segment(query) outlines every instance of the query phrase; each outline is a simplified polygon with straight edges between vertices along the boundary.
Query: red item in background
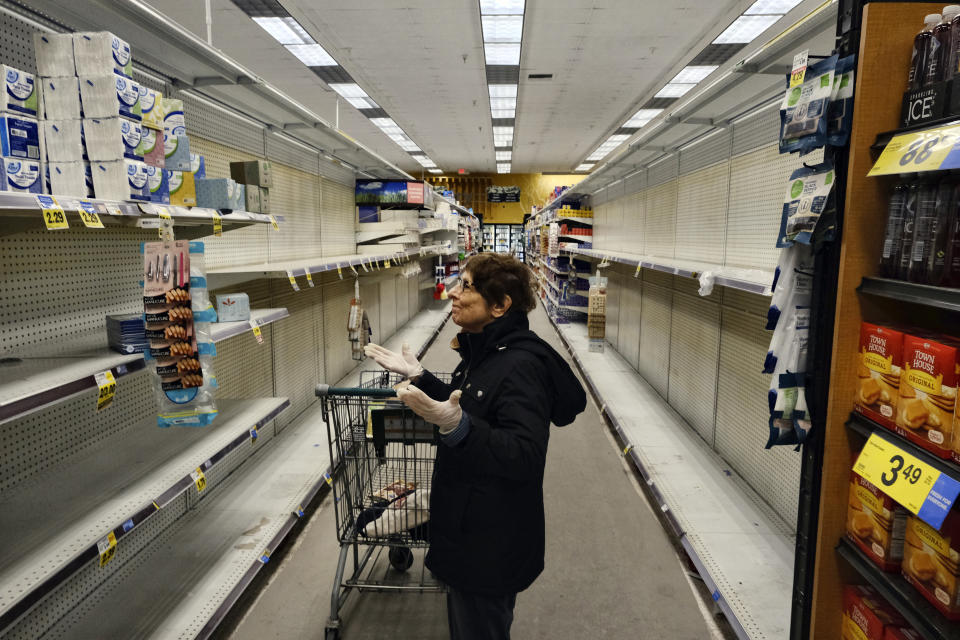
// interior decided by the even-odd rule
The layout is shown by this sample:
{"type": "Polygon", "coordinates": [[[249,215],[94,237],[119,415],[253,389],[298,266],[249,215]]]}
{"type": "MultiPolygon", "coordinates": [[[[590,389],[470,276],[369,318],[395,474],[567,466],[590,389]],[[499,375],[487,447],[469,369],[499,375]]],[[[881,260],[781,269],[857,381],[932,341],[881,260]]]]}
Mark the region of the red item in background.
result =
{"type": "Polygon", "coordinates": [[[888,627],[882,640],[922,640],[922,636],[916,631],[908,627],[888,627]]]}
{"type": "Polygon", "coordinates": [[[900,627],[906,624],[898,612],[894,609],[871,587],[856,585],[848,585],[844,587],[843,604],[843,616],[841,636],[844,640],[857,640],[858,636],[852,626],[858,629],[863,633],[858,637],[865,637],[869,640],[883,640],[886,627],[900,627]]]}
{"type": "Polygon", "coordinates": [[[434,290],[433,296],[434,300],[441,300],[443,292],[445,291],[445,287],[444,283],[438,283],[434,290]]]}

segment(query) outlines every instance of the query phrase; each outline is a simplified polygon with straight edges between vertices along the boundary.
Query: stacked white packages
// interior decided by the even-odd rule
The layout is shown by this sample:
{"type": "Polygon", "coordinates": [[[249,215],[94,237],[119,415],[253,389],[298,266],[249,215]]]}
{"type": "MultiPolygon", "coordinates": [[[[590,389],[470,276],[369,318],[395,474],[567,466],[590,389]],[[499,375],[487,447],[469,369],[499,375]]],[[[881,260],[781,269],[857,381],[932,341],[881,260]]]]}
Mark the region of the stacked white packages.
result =
{"type": "Polygon", "coordinates": [[[0,68],[4,77],[3,95],[0,99],[0,190],[27,193],[43,193],[42,134],[37,116],[40,92],[33,75],[3,64],[0,68]]]}

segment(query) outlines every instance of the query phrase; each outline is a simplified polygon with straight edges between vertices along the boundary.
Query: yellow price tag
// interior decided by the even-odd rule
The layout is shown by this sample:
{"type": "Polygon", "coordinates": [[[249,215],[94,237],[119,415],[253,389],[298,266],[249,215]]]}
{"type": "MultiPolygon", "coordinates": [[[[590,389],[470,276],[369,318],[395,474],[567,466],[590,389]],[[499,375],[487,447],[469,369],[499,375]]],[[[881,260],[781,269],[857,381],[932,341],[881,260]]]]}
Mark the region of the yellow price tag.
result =
{"type": "Polygon", "coordinates": [[[854,466],[854,471],[875,485],[892,498],[910,511],[919,515],[927,500],[928,495],[941,476],[940,471],[925,463],[888,440],[873,433],[864,446],[854,466]]]}
{"type": "Polygon", "coordinates": [[[263,339],[262,332],[259,326],[255,322],[254,320],[250,320],[251,324],[253,333],[258,343],[261,344],[263,343],[263,339]]]}
{"type": "Polygon", "coordinates": [[[271,223],[272,226],[274,230],[279,231],[279,226],[277,221],[274,215],[270,214],[269,216],[271,223]]]}
{"type": "Polygon", "coordinates": [[[636,268],[634,277],[636,278],[639,277],[640,273],[641,273],[642,265],[640,264],[638,264],[636,268]]]}
{"type": "Polygon", "coordinates": [[[88,228],[105,228],[100,218],[96,208],[91,202],[81,200],[77,202],[78,208],[78,212],[83,223],[88,228]]]}
{"type": "Polygon", "coordinates": [[[808,64],[808,49],[795,55],[793,62],[789,85],[790,88],[803,84],[808,64]]]}
{"type": "Polygon", "coordinates": [[[157,207],[157,214],[160,219],[167,220],[172,220],[172,216],[169,210],[165,207],[157,207]]]}
{"type": "Polygon", "coordinates": [[[939,169],[960,137],[960,125],[947,126],[897,135],[887,144],[874,166],[868,174],[870,176],[932,171],[939,169]]]}
{"type": "Polygon", "coordinates": [[[190,475],[194,482],[198,492],[203,492],[207,486],[207,482],[205,476],[202,469],[198,467],[195,471],[191,472],[190,475]]]}
{"type": "Polygon", "coordinates": [[[99,555],[99,566],[103,567],[111,561],[115,556],[117,544],[115,534],[111,531],[106,537],[98,541],[97,544],[99,555]]]}
{"type": "Polygon", "coordinates": [[[309,267],[305,267],[305,273],[308,284],[312,289],[314,287],[314,283],[312,279],[312,275],[309,267]]]}
{"type": "Polygon", "coordinates": [[[343,278],[342,269],[340,264],[337,265],[337,270],[339,278],[342,280],[343,278]]]}
{"type": "Polygon", "coordinates": [[[285,273],[287,273],[288,279],[294,291],[299,291],[300,289],[292,272],[289,270],[285,273]]]}
{"type": "Polygon", "coordinates": [[[212,209],[213,227],[214,236],[221,237],[223,229],[222,226],[222,218],[218,211],[214,209],[213,211],[212,209]]]}
{"type": "Polygon", "coordinates": [[[391,268],[391,264],[389,260],[385,259],[383,262],[383,265],[385,269],[387,269],[391,268]]]}
{"type": "Polygon", "coordinates": [[[43,218],[47,230],[64,229],[70,228],[69,227],[64,210],[53,196],[45,195],[36,195],[35,197],[38,205],[41,209],[43,218]]]}
{"type": "Polygon", "coordinates": [[[111,370],[94,374],[99,390],[97,404],[97,411],[104,409],[112,403],[116,390],[116,381],[111,370]]]}

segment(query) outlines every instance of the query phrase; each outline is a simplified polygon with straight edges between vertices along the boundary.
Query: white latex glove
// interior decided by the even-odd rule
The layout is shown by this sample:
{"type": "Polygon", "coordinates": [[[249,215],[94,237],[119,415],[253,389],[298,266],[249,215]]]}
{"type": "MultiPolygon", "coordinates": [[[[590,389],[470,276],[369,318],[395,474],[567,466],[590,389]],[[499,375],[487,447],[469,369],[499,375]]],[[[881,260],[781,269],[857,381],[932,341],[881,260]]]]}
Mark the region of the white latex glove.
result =
{"type": "Polygon", "coordinates": [[[372,358],[382,367],[388,371],[400,374],[409,379],[417,378],[424,372],[423,368],[408,344],[404,343],[400,354],[373,343],[364,346],[365,355],[372,358]]]}
{"type": "Polygon", "coordinates": [[[425,489],[418,489],[414,492],[398,499],[389,505],[380,517],[365,526],[364,535],[368,537],[383,537],[408,531],[420,525],[429,520],[430,496],[430,488],[425,489]]]}
{"type": "Polygon", "coordinates": [[[408,407],[429,423],[436,424],[442,434],[446,434],[454,430],[460,423],[462,416],[462,411],[459,405],[460,398],[463,393],[459,390],[455,390],[450,396],[449,400],[442,402],[435,401],[418,388],[413,386],[408,386],[397,389],[397,397],[408,407]]]}

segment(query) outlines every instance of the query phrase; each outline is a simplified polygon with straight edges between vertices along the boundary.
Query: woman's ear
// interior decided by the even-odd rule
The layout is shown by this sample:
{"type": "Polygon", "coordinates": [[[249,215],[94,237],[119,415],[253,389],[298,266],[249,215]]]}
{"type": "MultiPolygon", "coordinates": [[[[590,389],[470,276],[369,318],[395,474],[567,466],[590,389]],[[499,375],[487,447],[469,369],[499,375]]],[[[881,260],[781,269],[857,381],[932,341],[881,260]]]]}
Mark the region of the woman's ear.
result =
{"type": "Polygon", "coordinates": [[[491,308],[491,314],[495,318],[499,318],[503,316],[508,312],[511,307],[512,303],[511,297],[507,294],[505,294],[503,303],[494,305],[491,308]]]}

